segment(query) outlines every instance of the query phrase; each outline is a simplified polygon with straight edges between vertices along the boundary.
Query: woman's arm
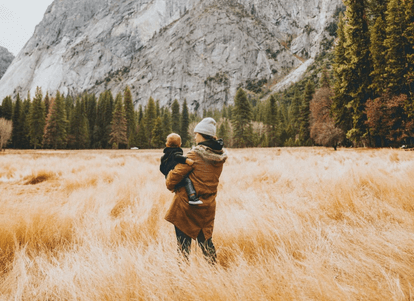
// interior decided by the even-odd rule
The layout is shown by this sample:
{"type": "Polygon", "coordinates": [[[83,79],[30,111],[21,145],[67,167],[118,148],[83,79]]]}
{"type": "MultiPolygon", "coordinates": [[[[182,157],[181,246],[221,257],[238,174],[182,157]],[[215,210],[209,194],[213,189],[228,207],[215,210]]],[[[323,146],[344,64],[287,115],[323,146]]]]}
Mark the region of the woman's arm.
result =
{"type": "Polygon", "coordinates": [[[193,169],[191,165],[183,164],[177,164],[174,169],[169,172],[167,177],[166,179],[166,183],[167,189],[171,190],[169,191],[174,191],[175,186],[182,181],[183,178],[190,173],[193,169]]]}

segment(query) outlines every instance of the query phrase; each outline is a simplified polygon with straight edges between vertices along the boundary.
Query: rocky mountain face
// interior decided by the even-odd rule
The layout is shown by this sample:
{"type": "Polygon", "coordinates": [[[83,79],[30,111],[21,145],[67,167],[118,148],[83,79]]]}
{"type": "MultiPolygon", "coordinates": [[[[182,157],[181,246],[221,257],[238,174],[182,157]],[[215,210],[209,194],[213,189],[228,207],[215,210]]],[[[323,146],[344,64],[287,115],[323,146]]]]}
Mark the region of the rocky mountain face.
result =
{"type": "Polygon", "coordinates": [[[0,46],[0,79],[1,79],[12,62],[14,58],[14,55],[11,53],[5,48],[0,46]]]}
{"type": "Polygon", "coordinates": [[[110,88],[115,94],[129,85],[137,103],[145,104],[150,96],[160,100],[161,105],[169,104],[176,98],[182,102],[185,98],[194,111],[210,106],[221,107],[223,103],[232,101],[238,87],[248,82],[263,79],[275,85],[292,72],[300,73],[300,66],[309,63],[333,38],[326,29],[334,20],[335,11],[342,6],[342,0],[122,0],[115,1],[87,0],[55,0],[49,7],[42,21],[36,28],[33,36],[16,58],[0,82],[0,99],[7,95],[35,90],[37,85],[52,93],[58,90],[64,93],[79,93],[85,91],[97,93],[110,88]]]}

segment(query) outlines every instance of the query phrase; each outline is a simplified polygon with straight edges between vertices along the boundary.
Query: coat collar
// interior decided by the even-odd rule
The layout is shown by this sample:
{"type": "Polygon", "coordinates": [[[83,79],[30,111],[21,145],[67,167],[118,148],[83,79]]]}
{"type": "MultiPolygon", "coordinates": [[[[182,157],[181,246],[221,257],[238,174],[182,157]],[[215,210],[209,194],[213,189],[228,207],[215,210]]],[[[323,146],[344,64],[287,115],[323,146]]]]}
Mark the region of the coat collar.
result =
{"type": "Polygon", "coordinates": [[[214,150],[222,150],[224,146],[224,142],[223,139],[219,139],[217,140],[207,140],[199,143],[198,145],[203,145],[208,147],[214,150]]]}
{"type": "Polygon", "coordinates": [[[223,147],[219,150],[215,150],[203,144],[199,143],[198,145],[193,148],[193,151],[199,155],[200,155],[203,160],[207,162],[215,164],[216,163],[223,163],[227,160],[228,156],[227,152],[223,147]]]}
{"type": "Polygon", "coordinates": [[[172,153],[176,153],[178,152],[182,154],[183,152],[183,150],[179,147],[166,147],[165,149],[164,147],[163,153],[168,154],[172,153]]]}

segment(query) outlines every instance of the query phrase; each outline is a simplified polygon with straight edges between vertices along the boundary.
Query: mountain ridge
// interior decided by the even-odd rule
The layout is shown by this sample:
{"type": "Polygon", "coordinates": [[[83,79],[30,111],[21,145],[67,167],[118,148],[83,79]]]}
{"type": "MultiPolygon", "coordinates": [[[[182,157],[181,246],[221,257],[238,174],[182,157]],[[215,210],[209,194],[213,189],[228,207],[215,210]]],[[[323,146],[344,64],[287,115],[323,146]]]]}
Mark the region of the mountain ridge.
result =
{"type": "Polygon", "coordinates": [[[102,2],[97,0],[53,1],[49,7],[42,22],[37,26],[34,35],[19,54],[0,83],[0,98],[13,93],[32,91],[39,85],[45,91],[53,92],[59,89],[62,93],[80,93],[84,91],[98,93],[110,88],[115,94],[129,84],[137,103],[145,104],[150,95],[159,100],[163,106],[177,98],[181,101],[186,98],[193,110],[208,106],[221,106],[226,100],[231,102],[237,88],[248,80],[265,78],[277,82],[308,60],[314,58],[321,50],[322,39],[333,39],[325,29],[328,24],[333,21],[335,9],[342,4],[341,0],[293,0],[288,2],[284,0],[250,0],[234,1],[206,0],[202,1],[170,0],[135,1],[127,0],[102,2]]]}

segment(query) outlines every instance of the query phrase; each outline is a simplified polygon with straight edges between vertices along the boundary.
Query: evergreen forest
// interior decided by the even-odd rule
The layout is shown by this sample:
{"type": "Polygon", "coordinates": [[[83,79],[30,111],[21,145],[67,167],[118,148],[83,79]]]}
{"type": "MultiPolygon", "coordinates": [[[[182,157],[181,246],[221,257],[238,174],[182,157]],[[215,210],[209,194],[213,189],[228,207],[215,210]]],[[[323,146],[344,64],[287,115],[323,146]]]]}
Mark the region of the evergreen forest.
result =
{"type": "Polygon", "coordinates": [[[203,117],[213,117],[217,122],[217,137],[223,138],[227,147],[269,147],[321,145],[335,147],[339,146],[368,147],[397,147],[414,145],[414,0],[343,0],[347,10],[339,15],[334,45],[315,59],[316,63],[309,68],[304,79],[282,92],[265,95],[249,88],[249,84],[239,86],[232,105],[224,105],[219,109],[205,109],[201,112],[191,112],[185,100],[173,100],[171,107],[160,106],[160,101],[150,97],[144,107],[140,105],[136,108],[134,99],[128,86],[121,92],[114,96],[110,90],[102,92],[99,96],[87,93],[79,95],[63,95],[58,91],[44,94],[39,86],[33,98],[30,93],[24,98],[18,94],[13,99],[10,95],[3,100],[0,109],[0,118],[12,121],[12,135],[6,147],[20,149],[35,149],[42,148],[59,149],[162,148],[169,133],[174,132],[181,135],[184,148],[193,145],[193,128],[203,117]]]}

